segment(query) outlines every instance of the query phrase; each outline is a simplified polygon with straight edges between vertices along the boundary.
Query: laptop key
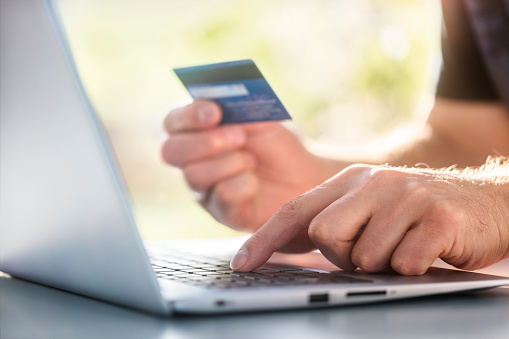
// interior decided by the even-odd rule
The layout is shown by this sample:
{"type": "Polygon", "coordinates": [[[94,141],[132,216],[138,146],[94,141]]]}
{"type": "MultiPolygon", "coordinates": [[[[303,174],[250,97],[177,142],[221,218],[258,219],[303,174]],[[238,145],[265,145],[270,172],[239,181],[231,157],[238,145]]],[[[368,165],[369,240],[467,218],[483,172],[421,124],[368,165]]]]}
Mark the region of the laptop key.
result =
{"type": "Polygon", "coordinates": [[[209,257],[201,258],[194,256],[186,258],[184,253],[180,253],[175,257],[170,257],[162,259],[151,257],[151,261],[155,263],[154,270],[158,278],[174,280],[198,286],[204,286],[221,289],[240,288],[257,288],[271,286],[290,286],[325,283],[328,284],[370,282],[370,281],[349,276],[341,275],[342,271],[328,272],[321,272],[295,267],[288,267],[281,265],[268,264],[250,272],[236,272],[232,271],[227,260],[215,260],[209,257]]]}

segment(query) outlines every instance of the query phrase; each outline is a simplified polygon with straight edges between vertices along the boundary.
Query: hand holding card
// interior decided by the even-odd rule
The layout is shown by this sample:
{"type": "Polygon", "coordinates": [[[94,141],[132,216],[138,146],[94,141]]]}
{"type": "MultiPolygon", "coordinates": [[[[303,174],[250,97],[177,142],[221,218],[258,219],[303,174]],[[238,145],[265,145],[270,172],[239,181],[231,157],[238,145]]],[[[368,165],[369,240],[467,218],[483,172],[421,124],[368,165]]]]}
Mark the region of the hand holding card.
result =
{"type": "MultiPolygon", "coordinates": [[[[322,159],[311,154],[296,135],[278,121],[291,118],[288,113],[251,60],[245,60],[218,64],[181,68],[174,70],[196,101],[171,110],[163,121],[167,136],[161,147],[162,158],[165,162],[182,170],[184,178],[197,200],[216,220],[234,229],[246,232],[254,232],[272,216],[282,204],[309,190],[329,177],[329,173],[322,174],[322,159]]],[[[305,237],[287,244],[291,248],[301,250],[309,244],[305,237]]]]}
{"type": "Polygon", "coordinates": [[[252,60],[241,60],[181,68],[175,68],[174,71],[194,99],[200,99],[213,100],[221,106],[223,113],[222,124],[284,120],[291,119],[289,114],[277,96],[252,60]]]}

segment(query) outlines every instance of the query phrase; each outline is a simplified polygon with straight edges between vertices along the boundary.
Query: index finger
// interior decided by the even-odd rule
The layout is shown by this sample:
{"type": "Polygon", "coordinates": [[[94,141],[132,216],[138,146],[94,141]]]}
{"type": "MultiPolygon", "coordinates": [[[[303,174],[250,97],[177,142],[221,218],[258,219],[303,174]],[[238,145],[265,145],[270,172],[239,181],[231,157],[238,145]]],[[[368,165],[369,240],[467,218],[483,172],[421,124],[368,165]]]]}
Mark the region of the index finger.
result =
{"type": "Polygon", "coordinates": [[[193,103],[180,107],[174,109],[168,113],[163,122],[165,130],[169,133],[197,130],[201,130],[211,128],[217,126],[221,119],[221,109],[214,101],[196,100],[193,103]]]}
{"type": "Polygon", "coordinates": [[[243,272],[248,272],[258,267],[267,261],[273,253],[287,244],[301,232],[308,229],[309,225],[315,216],[339,197],[341,197],[345,188],[340,185],[331,185],[327,182],[304,194],[298,197],[285,204],[255,233],[244,243],[232,260],[230,265],[233,270],[243,272]]]}

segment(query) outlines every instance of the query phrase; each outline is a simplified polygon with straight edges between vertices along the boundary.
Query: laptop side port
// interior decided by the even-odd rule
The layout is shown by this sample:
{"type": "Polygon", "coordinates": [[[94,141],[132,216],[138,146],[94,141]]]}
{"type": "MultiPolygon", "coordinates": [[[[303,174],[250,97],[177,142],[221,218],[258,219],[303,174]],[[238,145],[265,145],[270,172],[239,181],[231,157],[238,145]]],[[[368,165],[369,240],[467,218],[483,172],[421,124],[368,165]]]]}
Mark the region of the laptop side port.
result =
{"type": "Polygon", "coordinates": [[[223,300],[217,300],[215,303],[216,306],[221,307],[225,306],[226,304],[227,303],[223,300]]]}
{"type": "Polygon", "coordinates": [[[387,291],[383,290],[380,290],[376,291],[368,291],[352,292],[348,292],[346,296],[349,297],[353,297],[372,296],[385,296],[387,293],[387,291]]]}
{"type": "Polygon", "coordinates": [[[329,300],[329,294],[327,293],[321,293],[317,294],[310,294],[309,299],[309,303],[313,304],[314,303],[327,303],[329,300]]]}

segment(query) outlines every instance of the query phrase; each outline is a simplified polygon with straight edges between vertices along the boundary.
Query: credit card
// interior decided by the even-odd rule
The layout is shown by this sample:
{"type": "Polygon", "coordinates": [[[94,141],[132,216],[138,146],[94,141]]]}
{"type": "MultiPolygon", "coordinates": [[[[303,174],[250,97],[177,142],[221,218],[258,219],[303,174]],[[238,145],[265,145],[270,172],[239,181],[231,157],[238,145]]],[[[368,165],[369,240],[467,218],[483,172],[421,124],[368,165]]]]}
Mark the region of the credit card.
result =
{"type": "Polygon", "coordinates": [[[227,62],[179,68],[173,70],[194,99],[202,99],[213,100],[221,106],[223,113],[222,124],[284,120],[291,119],[291,117],[277,96],[252,60],[240,60],[227,62]]]}

